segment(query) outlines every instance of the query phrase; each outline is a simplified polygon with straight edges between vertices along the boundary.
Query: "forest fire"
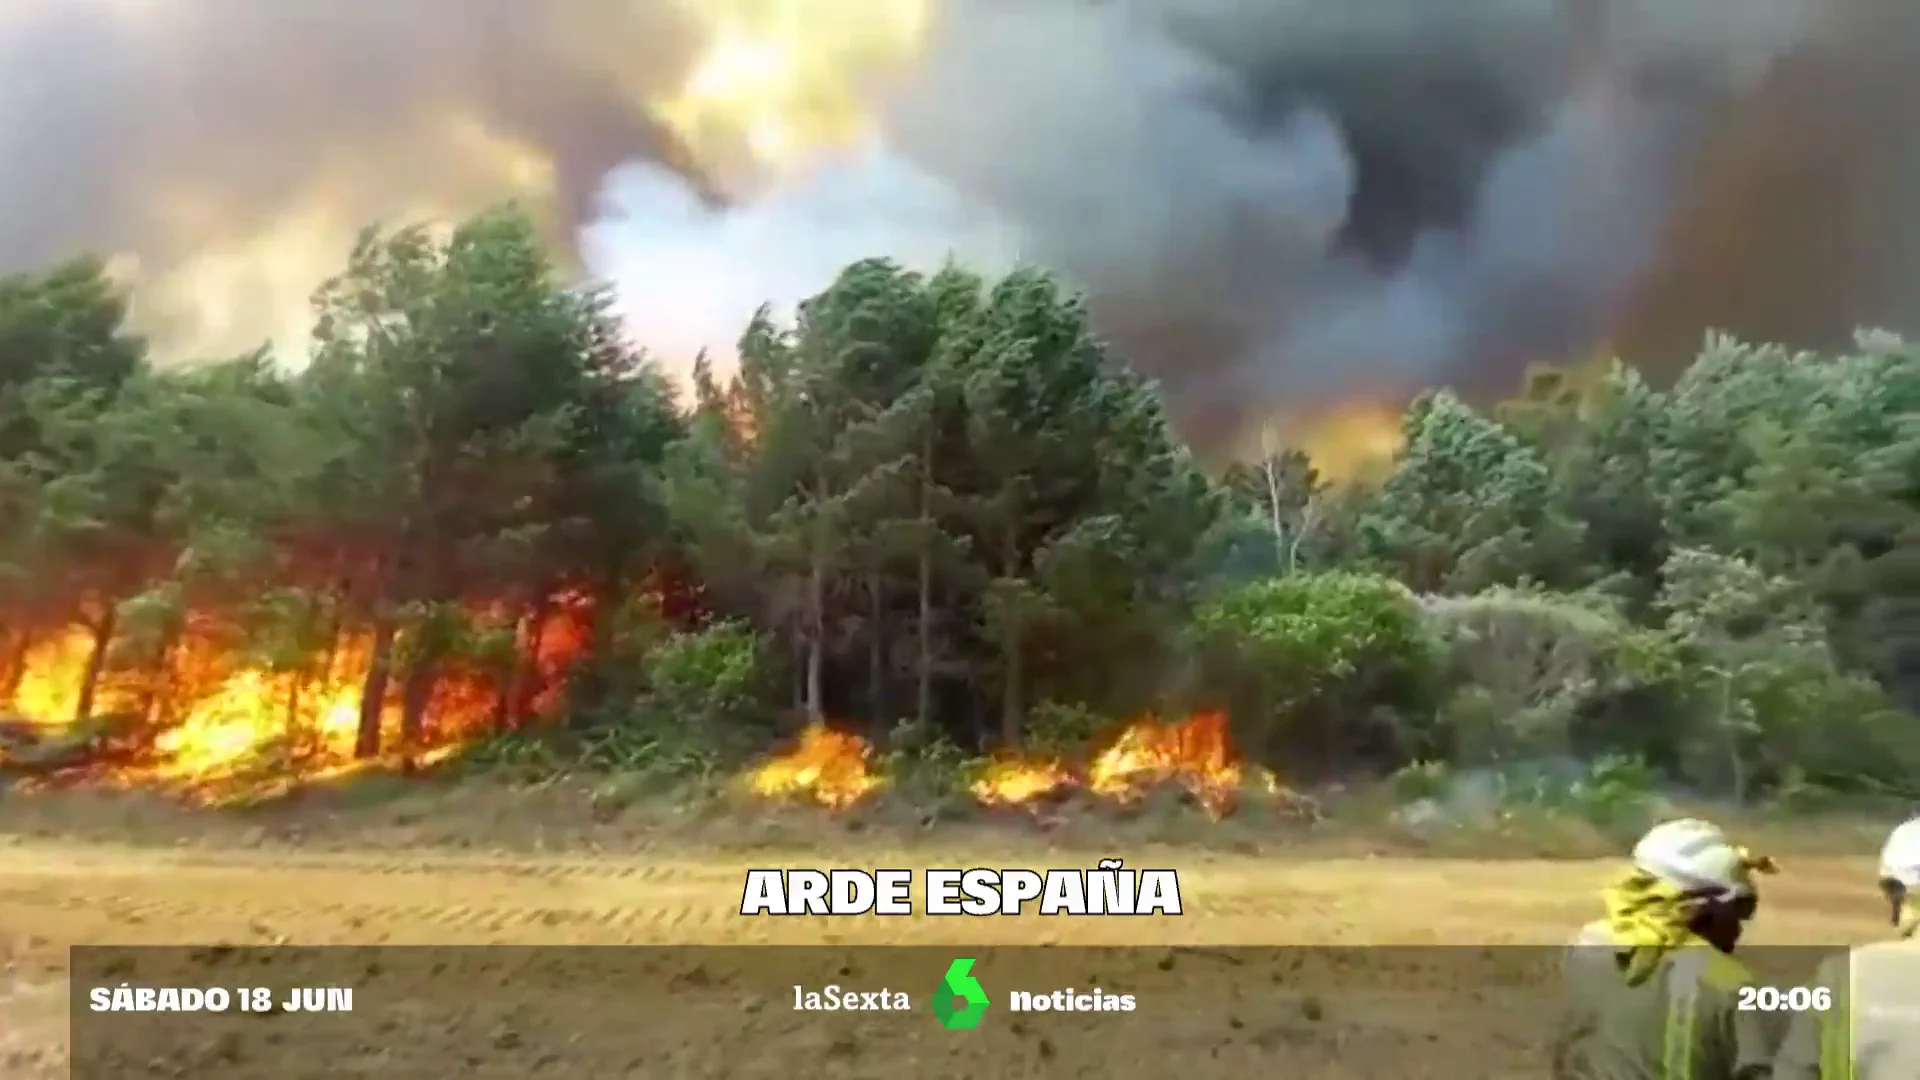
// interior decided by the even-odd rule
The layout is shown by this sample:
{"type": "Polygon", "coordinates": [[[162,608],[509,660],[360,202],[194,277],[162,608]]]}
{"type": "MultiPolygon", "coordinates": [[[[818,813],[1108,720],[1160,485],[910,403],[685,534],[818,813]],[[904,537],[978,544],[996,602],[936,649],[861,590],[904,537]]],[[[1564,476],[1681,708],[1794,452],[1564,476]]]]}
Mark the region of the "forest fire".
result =
{"type": "Polygon", "coordinates": [[[1321,480],[1337,484],[1368,483],[1380,479],[1402,447],[1401,408],[1393,403],[1409,395],[1384,393],[1318,404],[1311,409],[1290,410],[1275,416],[1265,427],[1256,432],[1243,452],[1251,456],[1263,456],[1279,445],[1306,453],[1321,480]]]}
{"type": "Polygon", "coordinates": [[[404,732],[405,694],[397,678],[380,714],[379,754],[359,755],[362,695],[373,653],[371,635],[344,636],[308,671],[275,671],[222,647],[216,634],[183,635],[163,665],[131,665],[102,672],[90,694],[85,690],[93,644],[91,632],[79,627],[47,638],[25,653],[8,709],[0,712],[0,767],[38,779],[102,782],[122,786],[156,783],[212,798],[232,793],[249,778],[283,784],[331,778],[397,759],[412,768],[442,761],[483,731],[493,730],[514,712],[541,712],[549,708],[576,643],[570,633],[543,634],[524,693],[524,710],[504,708],[499,679],[472,665],[446,664],[434,680],[417,731],[404,732]]]}
{"type": "Polygon", "coordinates": [[[1170,785],[1185,789],[1211,816],[1225,817],[1249,782],[1269,794],[1279,790],[1277,779],[1265,769],[1244,767],[1231,750],[1226,713],[1203,711],[1171,722],[1150,716],[1131,723],[1078,774],[1056,761],[1003,760],[992,763],[972,787],[975,797],[987,805],[1019,805],[1076,787],[1123,804],[1137,802],[1153,790],[1170,785]]]}
{"type": "MultiPolygon", "coordinates": [[[[986,806],[1026,806],[1078,789],[1123,804],[1136,803],[1152,791],[1169,784],[1186,790],[1213,818],[1230,814],[1240,794],[1250,785],[1268,794],[1280,791],[1276,777],[1266,769],[1245,767],[1232,752],[1225,713],[1206,712],[1171,721],[1148,717],[1131,723],[1080,771],[1056,760],[1004,757],[988,762],[969,788],[975,799],[986,806]]],[[[851,806],[886,784],[871,766],[872,746],[863,739],[817,725],[807,728],[795,750],[765,762],[749,776],[749,786],[757,795],[802,798],[835,808],[851,806]]]]}
{"type": "Polygon", "coordinates": [[[1228,718],[1224,712],[1205,712],[1171,722],[1149,718],[1129,726],[1115,743],[1095,758],[1088,769],[1087,786],[1094,793],[1124,801],[1136,799],[1154,786],[1174,782],[1188,789],[1210,813],[1222,816],[1249,782],[1268,794],[1279,791],[1278,779],[1265,768],[1246,769],[1235,757],[1230,744],[1228,718]]]}
{"type": "Polygon", "coordinates": [[[828,807],[841,808],[853,805],[884,785],[884,779],[870,768],[872,747],[866,740],[816,724],[805,729],[795,750],[767,761],[747,775],[748,786],[755,794],[770,797],[805,797],[828,807]]]}

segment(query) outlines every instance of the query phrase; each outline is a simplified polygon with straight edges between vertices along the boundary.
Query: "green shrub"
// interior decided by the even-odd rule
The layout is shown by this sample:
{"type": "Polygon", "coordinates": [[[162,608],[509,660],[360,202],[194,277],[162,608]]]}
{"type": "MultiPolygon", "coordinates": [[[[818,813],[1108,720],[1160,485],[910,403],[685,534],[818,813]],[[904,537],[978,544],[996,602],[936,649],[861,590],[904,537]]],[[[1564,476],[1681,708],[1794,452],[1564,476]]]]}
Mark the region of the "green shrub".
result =
{"type": "Polygon", "coordinates": [[[1445,761],[1422,760],[1409,763],[1393,773],[1388,782],[1388,787],[1397,801],[1409,803],[1424,800],[1443,800],[1450,792],[1455,779],[1453,767],[1445,761]]]}
{"type": "Polygon", "coordinates": [[[937,812],[959,807],[970,798],[969,786],[983,763],[972,758],[945,734],[932,725],[922,725],[912,720],[901,720],[890,731],[879,761],[880,770],[889,780],[893,789],[903,794],[913,804],[937,812]]]}
{"type": "Polygon", "coordinates": [[[1035,755],[1077,760],[1083,758],[1092,750],[1102,733],[1113,727],[1112,722],[1082,705],[1047,701],[1029,711],[1026,721],[1026,750],[1035,755]]]}
{"type": "Polygon", "coordinates": [[[674,633],[652,650],[644,663],[648,689],[646,711],[679,725],[719,734],[763,719],[765,681],[761,638],[741,623],[724,622],[697,631],[674,633]]]}
{"type": "Polygon", "coordinates": [[[1609,753],[1672,758],[1658,745],[1668,732],[1665,721],[1683,691],[1677,655],[1660,636],[1635,627],[1607,598],[1592,594],[1558,594],[1500,587],[1467,597],[1425,597],[1422,606],[1443,646],[1447,685],[1455,689],[1443,707],[1439,726],[1453,760],[1475,766],[1563,755],[1586,759],[1609,753]]]}
{"type": "Polygon", "coordinates": [[[1608,756],[1591,765],[1588,775],[1571,786],[1566,794],[1567,802],[1587,820],[1603,825],[1619,825],[1633,831],[1648,823],[1658,802],[1655,791],[1656,776],[1646,763],[1636,758],[1608,756]]]}
{"type": "Polygon", "coordinates": [[[1668,559],[1659,603],[1667,618],[1664,634],[1680,658],[1691,711],[1687,728],[1687,780],[1742,801],[1779,792],[1788,781],[1840,791],[1871,791],[1908,786],[1920,766],[1920,725],[1894,710],[1878,684],[1841,669],[1828,643],[1825,623],[1804,582],[1789,576],[1769,574],[1746,559],[1684,548],[1668,559]]]}
{"type": "Polygon", "coordinates": [[[577,712],[573,724],[557,729],[537,729],[505,734],[476,749],[468,758],[476,766],[499,769],[530,779],[566,771],[647,773],[673,777],[709,776],[764,748],[771,735],[771,715],[766,706],[766,676],[762,638],[738,623],[720,623],[697,631],[668,634],[637,660],[638,673],[608,671],[594,689],[594,704],[577,712]]]}
{"type": "Polygon", "coordinates": [[[1503,814],[1542,812],[1578,820],[1612,832],[1631,833],[1650,825],[1661,803],[1656,790],[1657,778],[1653,770],[1637,758],[1610,754],[1588,764],[1564,761],[1547,761],[1504,768],[1493,775],[1492,791],[1503,814]]]}
{"type": "Polygon", "coordinates": [[[1255,760],[1284,765],[1297,777],[1303,769],[1333,771],[1358,765],[1388,769],[1424,752],[1431,742],[1430,719],[1440,652],[1412,594],[1390,578],[1344,572],[1298,575],[1252,583],[1223,594],[1197,612],[1192,633],[1194,698],[1229,709],[1236,743],[1255,760]]]}

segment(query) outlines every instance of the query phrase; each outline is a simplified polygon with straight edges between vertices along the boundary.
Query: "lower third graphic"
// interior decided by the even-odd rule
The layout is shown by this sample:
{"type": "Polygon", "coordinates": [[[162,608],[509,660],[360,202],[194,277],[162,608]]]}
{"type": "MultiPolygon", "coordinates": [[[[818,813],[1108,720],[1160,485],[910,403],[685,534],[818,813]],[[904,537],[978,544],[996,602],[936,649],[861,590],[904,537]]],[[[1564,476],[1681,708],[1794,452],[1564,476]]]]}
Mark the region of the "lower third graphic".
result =
{"type": "Polygon", "coordinates": [[[943,1028],[947,1030],[973,1030],[978,1026],[989,1006],[989,999],[981,984],[970,975],[976,960],[971,958],[954,959],[945,973],[940,990],[933,995],[932,1007],[943,1028]]]}

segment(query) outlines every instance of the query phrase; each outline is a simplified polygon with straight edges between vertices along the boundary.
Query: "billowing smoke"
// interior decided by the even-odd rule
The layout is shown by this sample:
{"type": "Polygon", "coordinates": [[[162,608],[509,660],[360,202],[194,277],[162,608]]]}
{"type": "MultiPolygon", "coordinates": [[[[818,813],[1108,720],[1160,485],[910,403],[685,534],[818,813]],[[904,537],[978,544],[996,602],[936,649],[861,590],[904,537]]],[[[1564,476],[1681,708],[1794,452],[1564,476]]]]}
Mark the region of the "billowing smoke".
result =
{"type": "Polygon", "coordinates": [[[11,0],[0,15],[0,270],[31,268],[84,252],[117,257],[138,282],[142,321],[165,354],[218,355],[256,348],[269,335],[297,348],[309,292],[342,264],[359,227],[466,214],[511,197],[548,214],[556,240],[569,240],[606,169],[666,145],[639,104],[679,82],[692,49],[688,28],[662,6],[595,0],[533,5],[509,0],[278,0],[265,4],[217,0],[11,0]]]}
{"type": "MultiPolygon", "coordinates": [[[[867,140],[814,153],[788,146],[755,169],[723,168],[650,120],[713,37],[696,4],[585,0],[539,5],[474,0],[282,0],[274,4],[28,0],[0,19],[0,261],[24,266],[84,248],[136,256],[155,332],[203,353],[299,323],[298,298],[342,257],[354,227],[376,217],[458,213],[509,195],[541,208],[591,271],[614,281],[640,338],[672,358],[727,346],[755,305],[804,297],[849,259],[882,253],[924,266],[952,254],[993,268],[1035,261],[1087,288],[1103,328],[1127,359],[1160,378],[1189,430],[1213,440],[1288,403],[1446,382],[1505,390],[1524,361],[1582,355],[1610,339],[1632,356],[1670,364],[1712,326],[1819,345],[1861,322],[1910,329],[1920,317],[1920,78],[1897,43],[1920,39],[1920,7],[1900,0],[1362,0],[943,0],[912,60],[857,87],[874,124],[867,140]]],[[[786,7],[844,17],[860,0],[786,7]]],[[[866,0],[870,15],[914,0],[866,0]]]]}

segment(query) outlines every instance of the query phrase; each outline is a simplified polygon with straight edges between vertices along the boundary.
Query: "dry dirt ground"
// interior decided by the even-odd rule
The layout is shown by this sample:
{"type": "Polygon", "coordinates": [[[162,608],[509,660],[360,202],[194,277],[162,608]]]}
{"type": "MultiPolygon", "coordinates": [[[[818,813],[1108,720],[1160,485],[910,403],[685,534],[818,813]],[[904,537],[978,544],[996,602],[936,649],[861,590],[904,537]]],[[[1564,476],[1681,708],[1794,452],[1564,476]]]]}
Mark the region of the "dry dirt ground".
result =
{"type": "MultiPolygon", "coordinates": [[[[0,1077],[64,1076],[69,975],[82,990],[95,985],[355,985],[356,1012],[331,1016],[84,1016],[72,1075],[245,1077],[634,1076],[1165,1076],[1172,1060],[1194,1078],[1243,1074],[1256,1065],[1328,1076],[1539,1076],[1554,955],[1550,949],[1456,947],[1554,945],[1596,913],[1595,894],[1617,862],[1325,856],[1308,848],[1247,854],[1142,845],[1111,851],[1133,865],[1177,868],[1186,911],[1179,918],[743,918],[737,914],[746,869],[773,866],[1090,866],[1093,857],[975,833],[959,843],[932,832],[909,844],[846,839],[732,853],[475,854],[432,847],[347,851],[203,840],[190,848],[17,836],[0,847],[0,1077]],[[941,1031],[924,1005],[954,955],[979,956],[981,980],[1006,987],[1134,989],[1141,1006],[1134,1014],[992,1016],[974,1034],[941,1031]],[[794,1012],[790,987],[830,984],[910,992],[912,1014],[794,1012]],[[825,949],[278,951],[279,945],[821,946],[825,949]],[[69,963],[70,945],[239,946],[123,955],[69,963]],[[1232,949],[1228,946],[1324,946],[1311,952],[1232,949]],[[1014,949],[1032,945],[1125,947],[1109,949],[1014,949]]],[[[1800,856],[1769,884],[1754,943],[1835,946],[1884,933],[1867,858],[1800,856]]]]}

